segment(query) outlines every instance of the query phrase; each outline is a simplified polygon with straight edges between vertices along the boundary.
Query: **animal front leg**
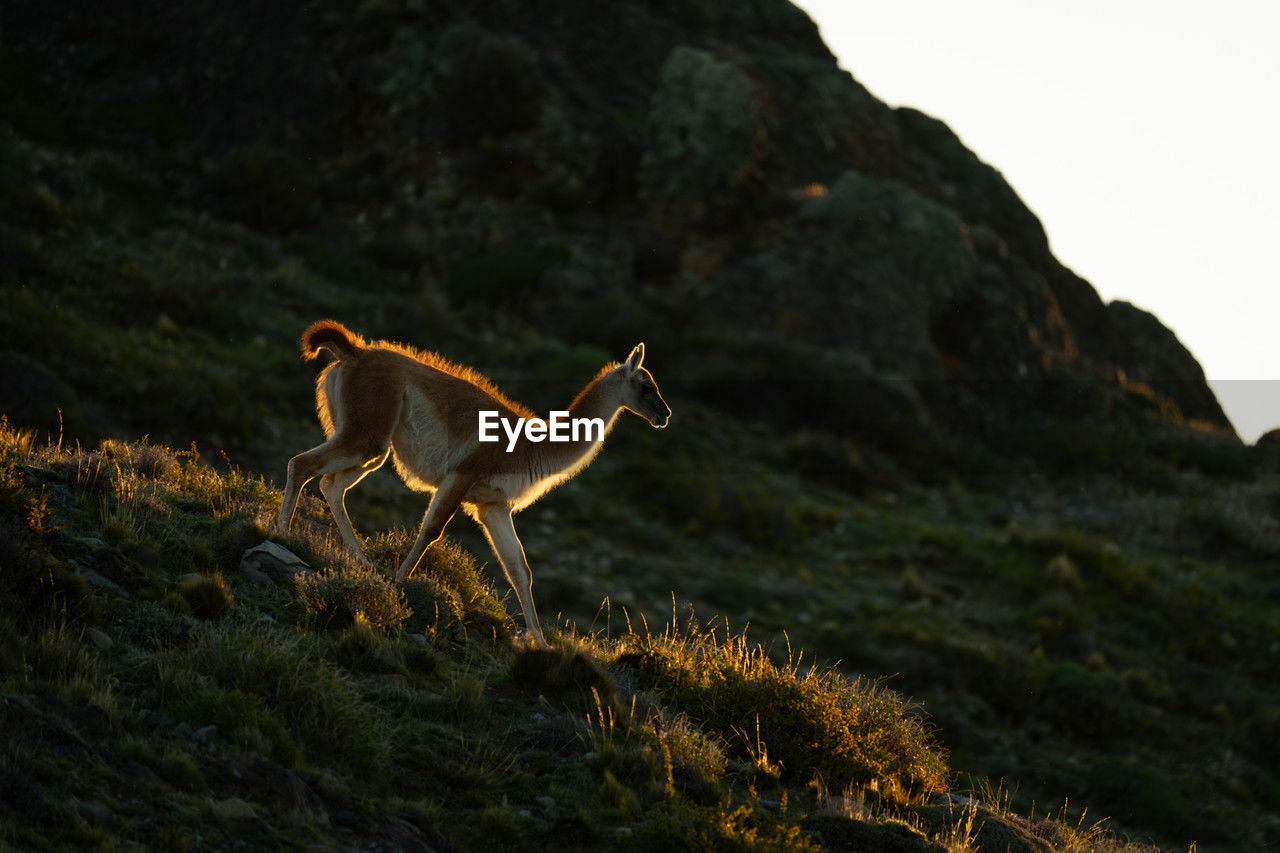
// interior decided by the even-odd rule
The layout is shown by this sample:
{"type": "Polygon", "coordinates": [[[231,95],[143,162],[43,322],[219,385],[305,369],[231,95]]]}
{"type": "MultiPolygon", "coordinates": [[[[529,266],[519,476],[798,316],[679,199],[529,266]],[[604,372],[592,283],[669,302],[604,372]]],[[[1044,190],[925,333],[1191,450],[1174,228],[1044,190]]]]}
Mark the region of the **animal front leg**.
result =
{"type": "Polygon", "coordinates": [[[454,474],[445,478],[432,496],[416,541],[399,568],[396,579],[402,581],[411,575],[420,561],[427,547],[441,537],[445,529],[470,487],[474,483],[473,479],[454,474]]]}
{"type": "Polygon", "coordinates": [[[489,541],[503,568],[507,578],[519,600],[528,632],[541,647],[548,646],[542,632],[534,604],[531,589],[532,577],[522,545],[515,531],[510,510],[506,506],[495,505],[481,509],[480,520],[489,541]]]}

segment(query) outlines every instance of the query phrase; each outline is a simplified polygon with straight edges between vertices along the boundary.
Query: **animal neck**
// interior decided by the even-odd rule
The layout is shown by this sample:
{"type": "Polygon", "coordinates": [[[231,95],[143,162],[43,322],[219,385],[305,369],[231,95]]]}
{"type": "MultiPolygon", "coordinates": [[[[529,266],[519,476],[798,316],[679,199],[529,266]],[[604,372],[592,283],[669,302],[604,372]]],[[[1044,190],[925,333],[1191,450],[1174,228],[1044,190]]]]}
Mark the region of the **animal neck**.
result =
{"type": "Polygon", "coordinates": [[[617,386],[618,380],[612,369],[607,369],[590,382],[570,403],[567,410],[572,420],[583,419],[598,419],[605,425],[602,432],[596,429],[583,429],[580,433],[578,440],[534,445],[540,457],[538,466],[548,475],[571,476],[591,462],[602,446],[605,438],[611,431],[622,409],[617,386]]]}

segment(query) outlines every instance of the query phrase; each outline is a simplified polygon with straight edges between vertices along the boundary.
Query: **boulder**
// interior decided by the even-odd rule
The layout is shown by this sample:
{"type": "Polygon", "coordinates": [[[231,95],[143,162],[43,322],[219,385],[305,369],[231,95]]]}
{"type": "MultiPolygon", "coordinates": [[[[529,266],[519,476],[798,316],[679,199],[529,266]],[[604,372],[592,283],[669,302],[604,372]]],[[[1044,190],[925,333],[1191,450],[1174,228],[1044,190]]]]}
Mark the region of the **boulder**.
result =
{"type": "Polygon", "coordinates": [[[245,551],[240,561],[240,570],[251,583],[263,576],[277,586],[290,585],[299,574],[315,573],[315,569],[284,547],[273,542],[266,541],[245,551]]]}

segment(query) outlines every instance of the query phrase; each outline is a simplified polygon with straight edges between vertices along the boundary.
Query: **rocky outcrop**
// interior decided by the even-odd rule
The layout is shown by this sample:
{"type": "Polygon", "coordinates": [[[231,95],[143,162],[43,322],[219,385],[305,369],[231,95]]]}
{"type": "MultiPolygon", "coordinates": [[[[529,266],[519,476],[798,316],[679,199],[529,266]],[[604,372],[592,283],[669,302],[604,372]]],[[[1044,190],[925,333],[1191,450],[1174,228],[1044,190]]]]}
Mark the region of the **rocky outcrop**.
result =
{"type": "Polygon", "coordinates": [[[512,308],[552,336],[617,351],[644,337],[665,345],[669,365],[731,409],[785,418],[802,411],[826,428],[917,434],[908,447],[941,440],[930,424],[977,436],[1018,419],[1135,419],[1127,400],[1135,384],[1156,400],[1136,417],[1193,421],[1231,436],[1231,429],[1192,356],[1156,318],[1124,303],[1105,305],[1092,287],[1054,259],[1042,225],[995,168],[982,162],[941,122],[913,109],[888,107],[839,68],[806,14],[785,0],[717,0],[669,5],[623,0],[603,14],[574,6],[385,2],[257,5],[246,1],[176,9],[155,0],[132,0],[130,14],[104,22],[84,0],[53,0],[37,14],[23,4],[5,3],[6,39],[38,59],[42,70],[102,120],[97,144],[168,152],[166,181],[196,205],[272,232],[306,231],[460,302],[512,308]]]}
{"type": "Polygon", "coordinates": [[[1203,369],[1170,329],[1166,327],[1152,314],[1124,301],[1113,301],[1106,309],[1113,337],[1109,354],[1116,367],[1123,372],[1126,382],[1144,383],[1161,396],[1175,403],[1181,416],[1216,426],[1229,424],[1219,403],[1207,385],[1203,369]]]}

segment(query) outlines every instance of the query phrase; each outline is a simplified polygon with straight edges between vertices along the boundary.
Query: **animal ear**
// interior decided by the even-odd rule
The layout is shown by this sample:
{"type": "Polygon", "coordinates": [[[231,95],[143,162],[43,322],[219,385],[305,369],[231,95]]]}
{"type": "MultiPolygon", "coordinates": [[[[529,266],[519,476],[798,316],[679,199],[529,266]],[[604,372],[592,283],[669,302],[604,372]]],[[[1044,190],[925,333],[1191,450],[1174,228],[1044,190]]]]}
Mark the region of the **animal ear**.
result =
{"type": "Polygon", "coordinates": [[[642,366],[644,355],[644,343],[639,343],[633,349],[626,361],[626,366],[629,373],[633,373],[642,366]]]}

